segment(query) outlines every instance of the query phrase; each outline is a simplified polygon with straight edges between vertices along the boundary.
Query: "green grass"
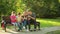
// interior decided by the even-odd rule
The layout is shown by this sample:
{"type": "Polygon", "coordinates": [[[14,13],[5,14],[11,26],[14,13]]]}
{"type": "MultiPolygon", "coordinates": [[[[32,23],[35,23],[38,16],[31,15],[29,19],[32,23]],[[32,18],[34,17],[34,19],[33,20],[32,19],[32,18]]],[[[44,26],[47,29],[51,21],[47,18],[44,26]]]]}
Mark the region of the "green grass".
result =
{"type": "Polygon", "coordinates": [[[60,34],[60,30],[56,30],[58,31],[52,31],[45,34],[60,34]]]}
{"type": "Polygon", "coordinates": [[[51,27],[56,26],[60,26],[60,19],[37,19],[37,21],[41,23],[41,25],[40,23],[41,27],[51,27]]]}

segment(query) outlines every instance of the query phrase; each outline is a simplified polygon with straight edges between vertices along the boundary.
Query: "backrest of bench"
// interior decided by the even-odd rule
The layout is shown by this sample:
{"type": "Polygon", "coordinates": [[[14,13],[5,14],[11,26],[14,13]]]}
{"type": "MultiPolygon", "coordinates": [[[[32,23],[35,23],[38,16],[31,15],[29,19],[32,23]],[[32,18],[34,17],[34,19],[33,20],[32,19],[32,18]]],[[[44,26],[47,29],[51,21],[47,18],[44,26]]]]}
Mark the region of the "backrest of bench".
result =
{"type": "Polygon", "coordinates": [[[6,23],[7,25],[8,23],[11,24],[11,21],[10,16],[3,16],[2,18],[6,23]]]}

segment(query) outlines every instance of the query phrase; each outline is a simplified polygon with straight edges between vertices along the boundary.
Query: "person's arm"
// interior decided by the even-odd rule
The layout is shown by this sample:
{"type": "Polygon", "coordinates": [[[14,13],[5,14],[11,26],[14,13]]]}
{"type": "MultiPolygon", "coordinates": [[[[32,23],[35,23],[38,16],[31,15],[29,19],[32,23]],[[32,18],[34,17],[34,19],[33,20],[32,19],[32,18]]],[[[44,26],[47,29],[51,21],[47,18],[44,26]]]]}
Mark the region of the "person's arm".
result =
{"type": "Polygon", "coordinates": [[[32,16],[31,18],[35,20],[34,16],[33,18],[32,16]]]}
{"type": "Polygon", "coordinates": [[[36,16],[34,12],[31,17],[30,15],[30,18],[34,19],[35,20],[36,20],[36,16]]]}
{"type": "Polygon", "coordinates": [[[33,19],[34,21],[35,19],[35,17],[29,16],[27,16],[33,19]]]}

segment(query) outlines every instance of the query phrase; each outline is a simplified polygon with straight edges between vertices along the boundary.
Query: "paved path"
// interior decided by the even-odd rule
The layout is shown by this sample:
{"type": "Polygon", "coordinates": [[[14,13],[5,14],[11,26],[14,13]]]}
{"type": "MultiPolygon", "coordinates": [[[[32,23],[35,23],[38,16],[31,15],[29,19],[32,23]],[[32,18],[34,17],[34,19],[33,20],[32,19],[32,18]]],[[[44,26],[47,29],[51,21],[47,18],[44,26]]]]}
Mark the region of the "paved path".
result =
{"type": "Polygon", "coordinates": [[[0,30],[0,34],[46,34],[46,33],[51,31],[60,30],[60,29],[59,25],[58,27],[49,27],[41,28],[41,31],[30,32],[24,31],[26,32],[16,32],[8,29],[8,32],[4,32],[3,30],[0,30]]]}

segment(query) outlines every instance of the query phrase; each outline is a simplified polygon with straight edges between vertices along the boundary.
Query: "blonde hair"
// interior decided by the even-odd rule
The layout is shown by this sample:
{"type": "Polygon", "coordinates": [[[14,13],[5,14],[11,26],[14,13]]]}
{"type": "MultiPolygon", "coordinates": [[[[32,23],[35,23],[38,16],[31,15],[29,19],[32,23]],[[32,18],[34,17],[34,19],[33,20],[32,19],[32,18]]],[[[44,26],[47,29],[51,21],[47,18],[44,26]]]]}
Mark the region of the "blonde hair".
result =
{"type": "Polygon", "coordinates": [[[15,15],[15,12],[13,11],[12,10],[11,15],[15,15]]]}

